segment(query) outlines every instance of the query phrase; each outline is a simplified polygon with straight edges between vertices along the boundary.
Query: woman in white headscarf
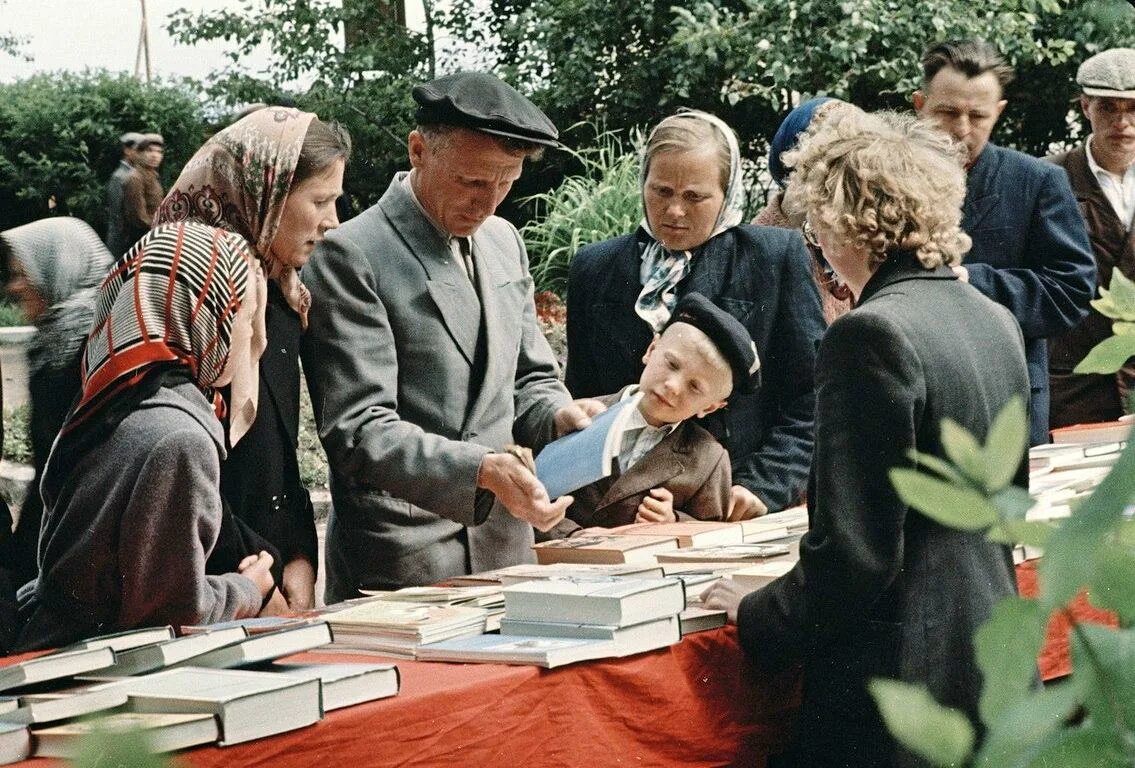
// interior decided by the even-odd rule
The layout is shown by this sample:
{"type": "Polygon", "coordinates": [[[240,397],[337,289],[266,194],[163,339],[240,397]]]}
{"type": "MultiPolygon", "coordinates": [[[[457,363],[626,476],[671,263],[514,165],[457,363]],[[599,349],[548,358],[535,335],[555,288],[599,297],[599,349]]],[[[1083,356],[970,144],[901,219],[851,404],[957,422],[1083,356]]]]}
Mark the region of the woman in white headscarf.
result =
{"type": "Polygon", "coordinates": [[[38,487],[51,446],[80,387],[79,355],[92,323],[95,293],[113,259],[97,234],[83,220],[67,217],[55,217],[29,223],[0,233],[0,253],[8,275],[6,288],[9,295],[18,300],[28,321],[37,328],[27,348],[30,417],[29,426],[35,476],[24,500],[8,558],[4,564],[11,569],[14,584],[22,584],[36,577],[36,552],[42,509],[38,487]]]}
{"type": "Polygon", "coordinates": [[[799,232],[741,224],[744,189],[736,134],[721,120],[704,112],[684,111],[663,120],[652,130],[645,149],[641,174],[644,218],[636,232],[583,248],[572,261],[568,294],[568,356],[566,383],[575,398],[604,395],[638,381],[646,348],[667,319],[678,298],[696,290],[743,323],[755,342],[762,367],[762,386],[756,394],[732,396],[727,407],[704,419],[703,424],[723,442],[731,454],[734,483],[730,519],[742,519],[789,507],[801,496],[810,461],[814,402],[812,378],[816,346],[824,330],[820,301],[811,273],[811,261],[799,232]]]}

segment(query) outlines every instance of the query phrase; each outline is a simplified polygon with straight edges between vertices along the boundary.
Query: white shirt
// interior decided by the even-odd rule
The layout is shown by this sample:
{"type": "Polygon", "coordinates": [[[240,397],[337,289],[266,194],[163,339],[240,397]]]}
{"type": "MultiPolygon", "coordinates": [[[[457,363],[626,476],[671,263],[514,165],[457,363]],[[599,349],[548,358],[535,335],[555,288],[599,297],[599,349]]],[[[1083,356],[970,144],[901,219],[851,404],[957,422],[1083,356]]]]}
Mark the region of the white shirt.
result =
{"type": "Polygon", "coordinates": [[[1120,221],[1124,224],[1126,230],[1130,231],[1135,210],[1135,163],[1130,164],[1122,176],[1109,172],[1098,164],[1093,155],[1091,147],[1091,137],[1089,137],[1086,147],[1086,156],[1089,167],[1120,221]]]}
{"type": "MultiPolygon", "coordinates": [[[[636,406],[626,422],[619,453],[619,467],[621,472],[625,472],[635,465],[642,457],[656,446],[677,427],[678,423],[664,425],[660,427],[655,427],[647,423],[640,409],[636,406]]],[[[638,385],[628,388],[620,400],[625,400],[634,396],[638,391],[638,385]]]]}

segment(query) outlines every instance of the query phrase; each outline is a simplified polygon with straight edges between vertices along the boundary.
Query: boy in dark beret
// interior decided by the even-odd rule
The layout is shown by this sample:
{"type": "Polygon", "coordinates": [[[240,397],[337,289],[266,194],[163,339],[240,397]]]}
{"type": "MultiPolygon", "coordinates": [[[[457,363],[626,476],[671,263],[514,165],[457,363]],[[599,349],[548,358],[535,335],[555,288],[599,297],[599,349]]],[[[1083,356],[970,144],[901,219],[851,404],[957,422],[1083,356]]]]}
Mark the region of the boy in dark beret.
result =
{"type": "Polygon", "coordinates": [[[572,492],[574,499],[565,519],[546,538],[564,538],[589,527],[614,527],[637,522],[672,522],[683,519],[720,520],[727,516],[730,497],[731,473],[729,456],[723,446],[694,420],[726,406],[731,392],[752,392],[760,385],[759,360],[750,335],[740,322],[699,293],[689,293],[677,303],[669,321],[644,354],[645,368],[638,383],[600,400],[609,405],[627,398],[637,398],[637,407],[622,437],[616,473],[572,492]]]}

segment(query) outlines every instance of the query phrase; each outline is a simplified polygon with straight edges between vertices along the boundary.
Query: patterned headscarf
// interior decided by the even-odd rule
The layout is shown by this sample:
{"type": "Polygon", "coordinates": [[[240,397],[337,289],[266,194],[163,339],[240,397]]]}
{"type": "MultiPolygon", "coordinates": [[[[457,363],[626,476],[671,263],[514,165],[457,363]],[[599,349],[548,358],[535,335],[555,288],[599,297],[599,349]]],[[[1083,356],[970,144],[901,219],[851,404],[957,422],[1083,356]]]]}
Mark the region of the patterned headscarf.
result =
{"type": "Polygon", "coordinates": [[[270,249],[277,232],[305,136],[314,114],[284,107],[267,107],[250,114],[210,138],[189,161],[161,205],[155,219],[155,225],[188,220],[196,220],[237,233],[247,240],[262,263],[269,279],[277,282],[290,307],[299,314],[305,328],[311,297],[294,269],[274,261],[270,249]]]}
{"type": "Polygon", "coordinates": [[[18,262],[27,281],[42,297],[47,309],[35,322],[37,330],[27,349],[30,373],[34,375],[43,370],[59,370],[74,364],[75,356],[91,330],[95,292],[114,260],[97,234],[83,220],[67,217],[54,217],[37,221],[0,233],[11,255],[18,262]]]}
{"type": "MultiPolygon", "coordinates": [[[[257,322],[263,329],[263,298],[265,282],[259,266],[240,235],[190,222],[154,228],[117,262],[98,292],[93,326],[83,360],[81,397],[63,429],[65,434],[163,363],[189,369],[189,377],[223,414],[223,403],[211,386],[222,373],[229,358],[234,318],[251,290],[256,290],[259,302],[257,322]]],[[[246,359],[245,350],[233,349],[231,355],[246,359]]],[[[253,349],[253,362],[260,355],[253,349]]],[[[246,408],[234,405],[234,412],[246,408]]]]}
{"type": "MultiPolygon", "coordinates": [[[[674,252],[665,248],[653,234],[645,213],[640,226],[650,238],[643,251],[640,275],[643,288],[636,302],[635,311],[657,334],[667,322],[677,298],[676,287],[689,272],[694,254],[690,251],[674,252]]],[[[744,189],[739,146],[736,134],[728,125],[714,115],[696,110],[688,110],[666,119],[653,130],[676,119],[701,120],[710,124],[723,136],[728,146],[730,158],[730,171],[723,202],[710,239],[741,223],[743,217],[744,189]]],[[[648,168],[644,157],[640,173],[640,185],[644,198],[648,168]]]]}

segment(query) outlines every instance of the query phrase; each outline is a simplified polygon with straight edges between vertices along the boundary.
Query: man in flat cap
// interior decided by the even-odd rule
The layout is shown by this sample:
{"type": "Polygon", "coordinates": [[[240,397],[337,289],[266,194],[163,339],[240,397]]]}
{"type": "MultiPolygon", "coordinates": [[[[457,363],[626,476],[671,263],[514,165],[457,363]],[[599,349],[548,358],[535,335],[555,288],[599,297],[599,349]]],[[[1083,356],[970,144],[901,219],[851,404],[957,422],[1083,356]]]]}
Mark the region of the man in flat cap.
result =
{"type": "Polygon", "coordinates": [[[119,163],[106,185],[107,234],[105,240],[108,249],[114,256],[118,256],[128,248],[124,226],[123,187],[126,180],[134,170],[137,154],[137,145],[143,138],[143,134],[136,132],[127,132],[120,136],[121,155],[119,163]]]}
{"type": "Polygon", "coordinates": [[[1015,74],[1010,66],[987,41],[971,39],[941,42],[928,47],[922,56],[923,86],[912,98],[915,111],[964,144],[968,152],[966,197],[963,203],[961,228],[972,238],[972,247],[954,273],[991,299],[1009,309],[1020,324],[1025,340],[1029,376],[1030,445],[1048,443],[1049,383],[1046,339],[1069,330],[1085,316],[1095,287],[1095,271],[1089,240],[1066,175],[1042,160],[994,144],[988,140],[1005,105],[1004,90],[1015,74]]]}
{"type": "MultiPolygon", "coordinates": [[[[1135,236],[1131,225],[1135,211],[1135,48],[1118,48],[1105,51],[1086,59],[1078,69],[1077,80],[1081,90],[1080,105],[1092,131],[1083,145],[1049,159],[1066,170],[1090,235],[1101,287],[1109,286],[1114,268],[1135,280],[1135,236]]],[[[1128,398],[1135,381],[1135,361],[1129,361],[1117,375],[1073,375],[1072,370],[1096,344],[1111,335],[1111,321],[1092,308],[1086,318],[1072,330],[1050,341],[1050,376],[1052,395],[1050,418],[1052,427],[1115,419],[1130,409],[1128,398]]]]}
{"type": "Polygon", "coordinates": [[[418,126],[407,138],[411,171],[398,173],[378,203],[328,235],[305,270],[304,281],[313,296],[302,356],[321,438],[329,459],[333,505],[326,541],[327,602],[357,596],[360,588],[385,589],[432,583],[453,576],[532,560],[533,526],[544,531],[561,521],[571,497],[552,500],[524,462],[504,449],[515,442],[536,450],[555,437],[589,423],[589,414],[602,408],[592,400],[573,403],[558,379],[554,357],[537,324],[525,249],[516,228],[493,214],[529,160],[556,143],[558,132],[540,109],[492,75],[460,72],[414,88],[418,126]]]}
{"type": "Polygon", "coordinates": [[[133,170],[126,177],[123,183],[123,230],[126,243],[123,251],[111,251],[116,258],[150,230],[155,215],[164,195],[157,172],[164,157],[164,138],[158,133],[142,134],[135,147],[135,158],[133,170]]]}

